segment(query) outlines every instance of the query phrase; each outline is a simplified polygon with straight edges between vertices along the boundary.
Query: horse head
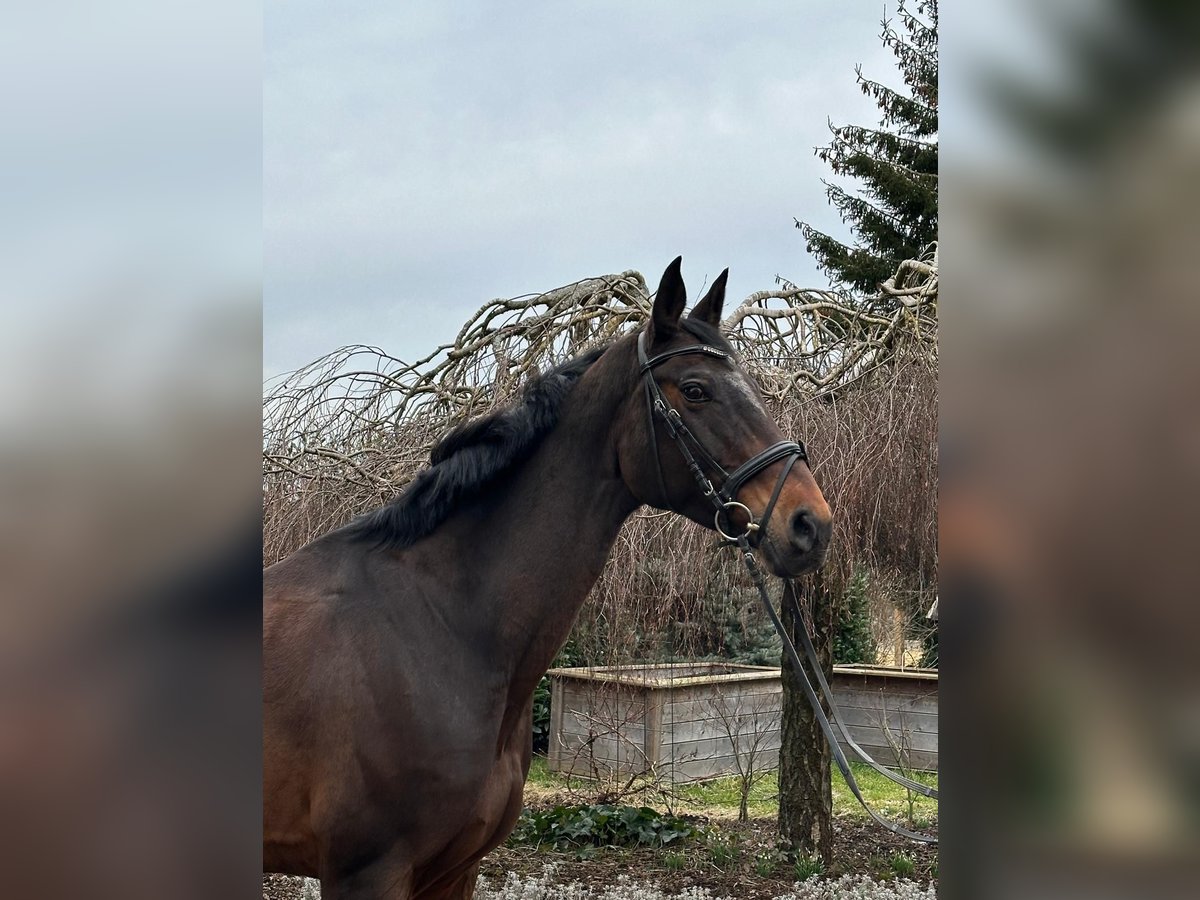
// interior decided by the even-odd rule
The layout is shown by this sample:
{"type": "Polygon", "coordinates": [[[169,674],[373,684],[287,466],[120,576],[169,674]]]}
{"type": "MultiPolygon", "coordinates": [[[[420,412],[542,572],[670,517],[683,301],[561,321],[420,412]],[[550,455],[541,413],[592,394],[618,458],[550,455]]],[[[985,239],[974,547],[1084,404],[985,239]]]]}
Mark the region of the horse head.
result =
{"type": "Polygon", "coordinates": [[[796,576],[821,565],[831,536],[831,511],[809,468],[803,445],[786,440],[765,407],[761,392],[740,364],[720,330],[728,270],[721,273],[689,315],[684,316],[686,293],[678,257],[666,268],[657,292],[651,317],[638,337],[639,387],[622,414],[617,450],[622,477],[635,498],[652,506],[675,511],[759,550],[775,575],[796,576]]]}

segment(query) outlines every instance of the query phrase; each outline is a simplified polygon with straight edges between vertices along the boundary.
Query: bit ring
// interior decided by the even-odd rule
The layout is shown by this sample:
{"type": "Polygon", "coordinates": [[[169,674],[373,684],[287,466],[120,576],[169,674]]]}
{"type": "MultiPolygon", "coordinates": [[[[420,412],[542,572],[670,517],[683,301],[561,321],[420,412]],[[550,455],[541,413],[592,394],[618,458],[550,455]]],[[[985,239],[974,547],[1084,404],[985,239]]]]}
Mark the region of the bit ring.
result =
{"type": "Polygon", "coordinates": [[[714,522],[715,529],[725,540],[737,542],[752,535],[759,530],[759,525],[755,522],[753,513],[746,505],[736,501],[727,501],[716,511],[714,522]],[[748,523],[744,532],[740,535],[729,535],[722,526],[722,514],[735,507],[744,510],[748,518],[748,523]]]}

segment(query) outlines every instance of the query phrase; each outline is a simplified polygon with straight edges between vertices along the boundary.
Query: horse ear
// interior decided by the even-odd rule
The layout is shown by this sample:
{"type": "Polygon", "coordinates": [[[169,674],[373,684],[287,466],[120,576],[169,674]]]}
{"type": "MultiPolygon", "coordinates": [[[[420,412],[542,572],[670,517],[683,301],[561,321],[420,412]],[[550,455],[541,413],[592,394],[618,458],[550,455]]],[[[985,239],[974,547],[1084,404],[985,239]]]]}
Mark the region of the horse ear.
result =
{"type": "Polygon", "coordinates": [[[665,270],[656,294],[649,330],[650,344],[667,339],[678,330],[678,322],[686,304],[686,292],[681,273],[682,257],[677,257],[665,270]]]}
{"type": "Polygon", "coordinates": [[[690,313],[689,318],[700,320],[716,328],[720,326],[728,273],[727,267],[716,278],[709,289],[690,313]]]}

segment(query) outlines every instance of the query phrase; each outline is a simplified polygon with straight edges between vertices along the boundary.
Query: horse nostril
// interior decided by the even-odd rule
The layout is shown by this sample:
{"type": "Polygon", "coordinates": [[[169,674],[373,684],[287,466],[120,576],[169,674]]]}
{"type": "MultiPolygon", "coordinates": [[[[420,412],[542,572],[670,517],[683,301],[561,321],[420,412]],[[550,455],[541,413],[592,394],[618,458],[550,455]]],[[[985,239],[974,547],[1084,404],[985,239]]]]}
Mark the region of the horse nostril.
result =
{"type": "Polygon", "coordinates": [[[818,533],[818,527],[816,519],[810,511],[802,508],[794,513],[791,519],[791,542],[795,548],[803,552],[810,552],[817,543],[818,533]]]}

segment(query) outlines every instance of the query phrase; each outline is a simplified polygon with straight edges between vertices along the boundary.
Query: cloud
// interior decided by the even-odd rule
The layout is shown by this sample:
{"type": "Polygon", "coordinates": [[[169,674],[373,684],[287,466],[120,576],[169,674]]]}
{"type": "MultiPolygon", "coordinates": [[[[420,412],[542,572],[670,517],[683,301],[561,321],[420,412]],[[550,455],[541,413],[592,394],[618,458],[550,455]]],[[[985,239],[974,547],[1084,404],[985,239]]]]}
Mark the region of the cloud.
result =
{"type": "Polygon", "coordinates": [[[552,3],[526,6],[520,18],[481,5],[450,9],[348,11],[315,5],[268,6],[264,92],[265,368],[269,372],[292,368],[345,342],[377,342],[400,356],[415,357],[453,336],[462,319],[488,298],[549,288],[588,275],[634,267],[653,280],[668,259],[681,252],[692,288],[730,264],[735,293],[770,287],[775,273],[823,285],[790,222],[794,214],[837,228],[819,180],[829,173],[811,152],[826,136],[826,119],[874,123],[878,113],[853,84],[856,61],[886,80],[895,68],[878,41],[877,5],[827,3],[787,18],[775,4],[751,4],[734,16],[721,6],[600,4],[569,12],[552,3]]]}

